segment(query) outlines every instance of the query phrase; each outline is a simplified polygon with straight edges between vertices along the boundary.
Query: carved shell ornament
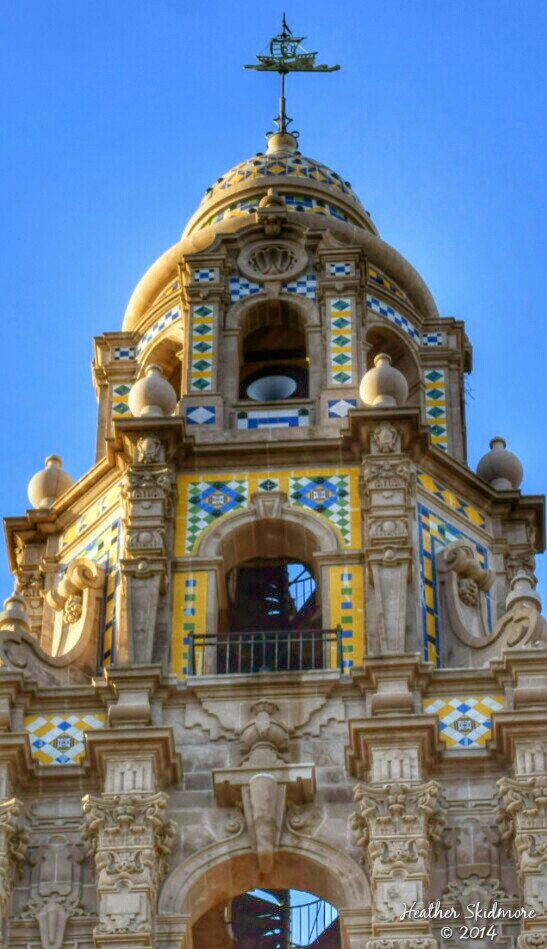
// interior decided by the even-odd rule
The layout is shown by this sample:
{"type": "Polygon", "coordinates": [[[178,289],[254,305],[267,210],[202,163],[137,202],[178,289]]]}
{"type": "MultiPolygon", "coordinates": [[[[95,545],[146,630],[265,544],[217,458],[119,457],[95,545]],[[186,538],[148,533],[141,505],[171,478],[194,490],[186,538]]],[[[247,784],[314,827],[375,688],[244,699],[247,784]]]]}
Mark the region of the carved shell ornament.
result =
{"type": "Polygon", "coordinates": [[[293,241],[267,241],[252,244],[241,251],[238,258],[238,268],[248,279],[265,281],[282,279],[286,281],[295,277],[303,271],[307,264],[307,254],[304,249],[293,241]]]}

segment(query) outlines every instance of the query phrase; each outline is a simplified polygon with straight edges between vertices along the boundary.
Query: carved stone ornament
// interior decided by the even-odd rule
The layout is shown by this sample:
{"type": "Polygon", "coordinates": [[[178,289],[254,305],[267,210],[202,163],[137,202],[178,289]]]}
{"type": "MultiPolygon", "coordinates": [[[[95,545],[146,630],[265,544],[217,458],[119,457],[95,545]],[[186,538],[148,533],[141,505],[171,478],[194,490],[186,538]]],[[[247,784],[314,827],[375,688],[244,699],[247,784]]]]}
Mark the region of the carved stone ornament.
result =
{"type": "Polygon", "coordinates": [[[135,451],[135,459],[138,464],[146,464],[161,463],[164,459],[164,450],[162,442],[156,437],[149,435],[143,435],[137,440],[135,451]]]}
{"type": "Polygon", "coordinates": [[[474,548],[468,541],[456,540],[437,554],[437,565],[441,582],[441,595],[452,631],[464,644],[473,648],[482,648],[492,642],[499,633],[489,631],[486,594],[490,589],[495,579],[493,571],[481,567],[474,548]]]}
{"type": "Polygon", "coordinates": [[[12,889],[17,878],[21,872],[27,848],[29,838],[22,825],[23,805],[17,799],[13,798],[0,803],[0,930],[3,930],[3,922],[6,916],[7,910],[12,889]]]}
{"type": "Polygon", "coordinates": [[[264,282],[282,279],[288,281],[303,271],[307,264],[307,254],[304,248],[293,242],[284,240],[268,241],[254,243],[242,249],[238,257],[237,265],[239,270],[247,277],[255,281],[259,280],[264,282]]]}
{"type": "Polygon", "coordinates": [[[167,871],[170,854],[177,826],[166,817],[168,799],[164,793],[132,795],[105,795],[101,798],[86,796],[83,802],[85,821],[83,836],[90,852],[94,856],[96,872],[100,922],[95,931],[96,935],[119,933],[153,933],[157,890],[167,871]]]}
{"type": "Polygon", "coordinates": [[[373,431],[371,435],[371,449],[374,454],[386,454],[396,452],[400,450],[400,436],[396,428],[387,422],[378,425],[373,431]]]}
{"type": "Polygon", "coordinates": [[[52,837],[47,844],[30,849],[27,859],[31,869],[30,897],[18,918],[30,920],[36,919],[39,927],[42,949],[62,949],[67,922],[70,918],[86,916],[88,912],[81,903],[82,881],[82,866],[85,859],[82,846],[72,844],[68,836],[60,834],[52,837]]]}

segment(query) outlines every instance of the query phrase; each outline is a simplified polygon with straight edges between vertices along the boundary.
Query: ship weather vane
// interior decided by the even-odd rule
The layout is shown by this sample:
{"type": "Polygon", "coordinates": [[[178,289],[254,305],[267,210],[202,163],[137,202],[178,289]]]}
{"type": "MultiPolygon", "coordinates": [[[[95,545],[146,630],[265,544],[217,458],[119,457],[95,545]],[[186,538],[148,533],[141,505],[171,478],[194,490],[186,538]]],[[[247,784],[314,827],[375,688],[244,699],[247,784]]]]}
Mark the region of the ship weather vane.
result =
{"type": "Polygon", "coordinates": [[[292,120],[287,114],[286,108],[285,85],[287,74],[291,72],[332,72],[340,69],[339,65],[330,66],[316,63],[317,52],[308,52],[300,45],[306,37],[295,37],[287,24],[285,14],[283,14],[281,32],[272,38],[269,44],[269,52],[257,55],[258,63],[243,67],[252,70],[279,73],[281,80],[281,86],[279,114],[275,121],[280,133],[285,135],[292,120]]]}

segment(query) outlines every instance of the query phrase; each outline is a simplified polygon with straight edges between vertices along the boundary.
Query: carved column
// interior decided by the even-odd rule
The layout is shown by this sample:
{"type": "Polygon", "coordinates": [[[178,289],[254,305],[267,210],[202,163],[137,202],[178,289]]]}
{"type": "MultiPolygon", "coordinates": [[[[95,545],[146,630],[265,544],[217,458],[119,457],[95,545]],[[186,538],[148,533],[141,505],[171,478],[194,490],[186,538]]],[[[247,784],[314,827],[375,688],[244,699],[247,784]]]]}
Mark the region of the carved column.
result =
{"type": "Polygon", "coordinates": [[[168,797],[162,789],[181,780],[181,758],[175,751],[171,730],[164,728],[144,728],[140,726],[88,734],[87,754],[92,770],[105,788],[101,796],[86,795],[83,800],[85,822],[83,835],[95,864],[98,899],[99,922],[94,931],[94,944],[101,949],[155,946],[156,903],[159,886],[167,870],[170,853],[176,832],[176,825],[167,818],[168,797]]]}
{"type": "Polygon", "coordinates": [[[0,741],[0,946],[9,946],[8,942],[4,940],[10,898],[15,881],[21,873],[29,839],[24,826],[23,817],[23,803],[13,795],[18,781],[28,778],[33,769],[27,734],[3,732],[0,741]]]}
{"type": "Polygon", "coordinates": [[[369,575],[374,591],[374,599],[377,640],[373,647],[374,652],[383,655],[390,653],[401,653],[405,651],[405,633],[408,585],[411,579],[412,549],[410,542],[410,514],[415,476],[412,464],[401,452],[401,434],[387,421],[377,425],[370,435],[370,453],[363,465],[366,552],[369,575]]]}
{"type": "Polygon", "coordinates": [[[546,725],[547,705],[547,651],[543,649],[508,650],[503,656],[502,666],[512,687],[515,708],[496,713],[493,726],[494,748],[513,769],[514,777],[504,777],[498,782],[500,801],[497,818],[503,842],[514,855],[522,888],[522,906],[531,916],[523,920],[521,934],[518,940],[518,949],[547,949],[547,729],[546,725]]]}
{"type": "Polygon", "coordinates": [[[167,591],[169,579],[169,562],[168,551],[171,544],[172,523],[175,511],[175,480],[172,466],[165,464],[165,446],[158,436],[152,433],[140,435],[134,447],[134,461],[125,474],[122,486],[126,538],[124,555],[121,566],[125,594],[124,598],[125,610],[116,659],[117,664],[148,664],[152,661],[156,624],[160,595],[167,591]]]}

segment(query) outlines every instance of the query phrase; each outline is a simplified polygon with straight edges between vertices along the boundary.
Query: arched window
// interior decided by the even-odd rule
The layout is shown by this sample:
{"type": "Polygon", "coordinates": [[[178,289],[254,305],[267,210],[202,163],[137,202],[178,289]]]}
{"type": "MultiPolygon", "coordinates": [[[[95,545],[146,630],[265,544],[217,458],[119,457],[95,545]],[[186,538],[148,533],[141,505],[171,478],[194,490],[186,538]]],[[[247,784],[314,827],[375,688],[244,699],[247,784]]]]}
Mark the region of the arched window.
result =
{"type": "Polygon", "coordinates": [[[308,397],[308,361],[306,349],[306,339],[299,312],[287,302],[274,300],[258,303],[249,313],[245,322],[240,351],[239,398],[256,402],[274,402],[308,397]]]}

